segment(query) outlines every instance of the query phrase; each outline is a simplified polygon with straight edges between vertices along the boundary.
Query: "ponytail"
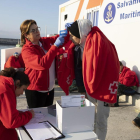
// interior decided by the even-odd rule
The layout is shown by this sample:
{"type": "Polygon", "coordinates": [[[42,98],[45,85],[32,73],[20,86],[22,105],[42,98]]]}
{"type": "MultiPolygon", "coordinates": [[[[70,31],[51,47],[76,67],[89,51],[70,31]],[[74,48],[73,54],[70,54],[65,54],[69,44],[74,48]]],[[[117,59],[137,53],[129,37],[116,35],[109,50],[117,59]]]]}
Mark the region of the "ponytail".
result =
{"type": "Polygon", "coordinates": [[[20,86],[19,84],[20,88],[22,85],[29,85],[30,83],[28,76],[23,72],[21,71],[17,71],[12,67],[8,68],[3,69],[5,70],[0,71],[0,75],[7,77],[12,77],[15,83],[16,80],[19,80],[20,82],[20,86]]]}
{"type": "Polygon", "coordinates": [[[5,68],[4,70],[0,71],[0,75],[8,77],[10,77],[14,78],[15,74],[16,74],[16,70],[14,68],[10,67],[11,68],[5,68]]]}

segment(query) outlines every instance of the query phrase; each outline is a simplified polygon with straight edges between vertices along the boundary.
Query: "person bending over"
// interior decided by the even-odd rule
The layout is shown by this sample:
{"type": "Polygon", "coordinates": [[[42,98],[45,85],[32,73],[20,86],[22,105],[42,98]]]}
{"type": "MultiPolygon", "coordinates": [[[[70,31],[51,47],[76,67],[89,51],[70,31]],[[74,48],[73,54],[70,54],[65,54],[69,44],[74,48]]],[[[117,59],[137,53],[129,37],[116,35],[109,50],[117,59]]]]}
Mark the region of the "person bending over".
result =
{"type": "Polygon", "coordinates": [[[28,123],[34,116],[34,112],[33,110],[24,112],[18,111],[16,108],[16,97],[17,97],[23,94],[23,91],[27,89],[27,88],[30,83],[28,76],[23,72],[19,71],[17,71],[13,68],[12,67],[10,68],[6,68],[6,69],[1,71],[0,74],[0,140],[18,140],[17,131],[14,129],[22,126],[28,123]]]}
{"type": "Polygon", "coordinates": [[[95,122],[96,124],[95,131],[98,136],[99,140],[105,140],[106,135],[107,131],[107,119],[109,115],[110,109],[109,107],[104,107],[104,102],[107,102],[111,107],[116,102],[117,94],[117,86],[119,75],[119,62],[117,53],[115,47],[107,38],[98,27],[92,27],[92,22],[86,19],[81,19],[83,20],[78,20],[73,23],[70,25],[68,25],[67,29],[69,30],[70,38],[75,45],[74,52],[74,56],[75,76],[76,82],[78,89],[78,91],[82,94],[86,95],[88,99],[97,105],[96,121],[95,122]]]}

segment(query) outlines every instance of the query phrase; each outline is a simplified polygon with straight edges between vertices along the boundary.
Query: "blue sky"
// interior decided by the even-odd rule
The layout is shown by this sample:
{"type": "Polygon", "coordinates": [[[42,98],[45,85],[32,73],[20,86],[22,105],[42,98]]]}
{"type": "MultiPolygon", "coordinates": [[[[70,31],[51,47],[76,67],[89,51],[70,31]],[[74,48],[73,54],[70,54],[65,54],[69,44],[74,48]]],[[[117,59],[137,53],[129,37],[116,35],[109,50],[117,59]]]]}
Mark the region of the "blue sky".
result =
{"type": "Polygon", "coordinates": [[[69,0],[0,0],[0,38],[15,38],[19,39],[20,37],[20,26],[23,21],[27,19],[32,19],[36,21],[39,27],[41,27],[41,36],[45,36],[45,29],[47,26],[47,34],[59,33],[58,32],[58,21],[59,9],[59,5],[64,3],[68,1],[69,0]]]}

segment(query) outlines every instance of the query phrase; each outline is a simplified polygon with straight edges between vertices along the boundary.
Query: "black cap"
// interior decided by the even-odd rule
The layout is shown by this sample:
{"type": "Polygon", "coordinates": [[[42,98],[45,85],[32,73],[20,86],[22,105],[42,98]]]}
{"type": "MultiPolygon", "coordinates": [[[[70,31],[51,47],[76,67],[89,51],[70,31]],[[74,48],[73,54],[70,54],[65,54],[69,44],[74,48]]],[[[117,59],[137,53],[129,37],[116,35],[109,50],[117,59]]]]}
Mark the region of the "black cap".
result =
{"type": "Polygon", "coordinates": [[[80,39],[80,37],[78,25],[77,21],[76,21],[72,24],[71,25],[71,26],[67,28],[71,33],[73,35],[80,39]]]}

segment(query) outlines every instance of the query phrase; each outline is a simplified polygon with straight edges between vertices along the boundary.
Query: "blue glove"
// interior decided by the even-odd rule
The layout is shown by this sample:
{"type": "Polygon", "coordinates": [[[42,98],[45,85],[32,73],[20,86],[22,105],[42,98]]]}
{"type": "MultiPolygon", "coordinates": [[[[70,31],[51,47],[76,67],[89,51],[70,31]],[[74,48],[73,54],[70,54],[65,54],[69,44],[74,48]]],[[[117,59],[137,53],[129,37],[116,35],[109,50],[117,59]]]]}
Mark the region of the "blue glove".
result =
{"type": "Polygon", "coordinates": [[[66,23],[65,26],[66,30],[68,26],[69,28],[74,22],[69,22],[71,23],[66,23]]]}
{"type": "Polygon", "coordinates": [[[66,36],[59,36],[56,40],[54,44],[57,48],[58,47],[61,45],[63,45],[64,41],[64,37],[66,36]]]}

